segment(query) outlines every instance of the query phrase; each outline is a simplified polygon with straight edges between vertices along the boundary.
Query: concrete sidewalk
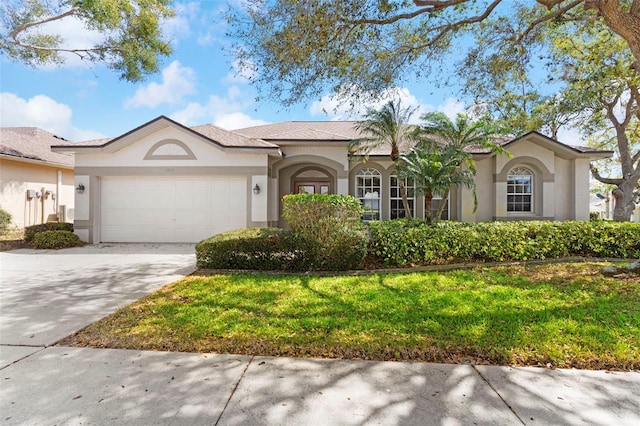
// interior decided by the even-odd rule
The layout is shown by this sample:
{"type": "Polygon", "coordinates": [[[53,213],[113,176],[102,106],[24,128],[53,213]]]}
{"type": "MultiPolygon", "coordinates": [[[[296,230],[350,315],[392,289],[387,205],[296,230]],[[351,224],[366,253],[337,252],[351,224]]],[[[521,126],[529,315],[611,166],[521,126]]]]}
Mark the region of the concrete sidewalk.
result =
{"type": "Polygon", "coordinates": [[[392,425],[515,425],[640,425],[640,373],[541,369],[441,364],[302,359],[59,347],[33,348],[1,346],[0,423],[8,425],[359,425],[371,424],[392,425]]]}

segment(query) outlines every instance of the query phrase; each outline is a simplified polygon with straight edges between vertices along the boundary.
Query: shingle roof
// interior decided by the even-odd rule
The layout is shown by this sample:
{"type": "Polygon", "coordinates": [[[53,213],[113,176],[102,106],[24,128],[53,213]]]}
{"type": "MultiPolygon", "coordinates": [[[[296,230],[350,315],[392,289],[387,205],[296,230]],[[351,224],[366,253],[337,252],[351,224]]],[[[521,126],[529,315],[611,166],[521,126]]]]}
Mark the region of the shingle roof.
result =
{"type": "Polygon", "coordinates": [[[348,141],[362,137],[361,133],[356,130],[355,125],[359,122],[355,121],[289,121],[258,126],[235,130],[235,132],[247,137],[258,138],[265,140],[288,140],[325,141],[329,140],[334,141],[348,141]]]}
{"type": "Polygon", "coordinates": [[[200,135],[221,146],[231,148],[269,148],[278,149],[278,145],[256,138],[248,137],[233,131],[229,131],[213,125],[209,124],[187,127],[164,116],[161,116],[147,123],[146,123],[131,131],[117,137],[100,139],[75,143],[71,142],[60,141],[54,146],[61,148],[75,147],[96,148],[101,148],[121,140],[142,129],[148,128],[161,122],[168,123],[172,123],[177,126],[188,130],[200,135]]]}
{"type": "Polygon", "coordinates": [[[73,168],[74,164],[74,159],[73,155],[53,152],[50,147],[67,141],[51,133],[39,128],[33,127],[5,127],[0,129],[0,154],[13,157],[64,166],[73,168]]]}
{"type": "Polygon", "coordinates": [[[209,124],[190,127],[190,129],[208,138],[217,142],[226,147],[249,147],[272,148],[278,148],[277,145],[255,138],[250,138],[232,131],[228,131],[210,124],[209,124]]]}

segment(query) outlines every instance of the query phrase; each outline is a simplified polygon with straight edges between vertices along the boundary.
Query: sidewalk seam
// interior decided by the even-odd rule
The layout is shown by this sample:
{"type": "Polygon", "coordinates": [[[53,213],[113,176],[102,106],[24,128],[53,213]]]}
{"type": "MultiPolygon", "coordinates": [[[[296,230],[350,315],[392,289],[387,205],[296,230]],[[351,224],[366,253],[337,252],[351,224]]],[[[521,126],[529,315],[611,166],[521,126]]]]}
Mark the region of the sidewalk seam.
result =
{"type": "Polygon", "coordinates": [[[240,383],[244,377],[250,365],[253,361],[255,357],[255,355],[251,357],[249,361],[245,367],[239,379],[235,385],[224,407],[214,425],[215,426],[217,426],[219,423],[231,400],[233,397],[240,383]]]}
{"type": "Polygon", "coordinates": [[[0,367],[0,370],[3,370],[17,363],[34,355],[46,349],[47,349],[47,347],[37,346],[26,346],[0,345],[3,346],[24,347],[37,348],[39,347],[40,349],[36,351],[14,361],[6,365],[0,367]]]}
{"type": "Polygon", "coordinates": [[[498,391],[494,387],[484,375],[477,369],[475,365],[472,365],[473,368],[482,379],[495,393],[500,399],[520,422],[522,425],[526,425],[526,424],[518,415],[514,410],[506,401],[498,391]]]}

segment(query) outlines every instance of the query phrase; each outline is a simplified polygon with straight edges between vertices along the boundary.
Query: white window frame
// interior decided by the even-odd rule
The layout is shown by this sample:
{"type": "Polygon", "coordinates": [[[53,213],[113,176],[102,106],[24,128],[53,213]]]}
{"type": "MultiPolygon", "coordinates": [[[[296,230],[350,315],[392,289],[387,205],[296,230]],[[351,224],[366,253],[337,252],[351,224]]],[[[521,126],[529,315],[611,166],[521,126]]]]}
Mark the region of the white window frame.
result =
{"type": "Polygon", "coordinates": [[[529,168],[519,166],[511,169],[507,175],[507,187],[506,191],[507,199],[506,207],[507,213],[511,215],[526,214],[531,214],[534,210],[534,174],[529,168]],[[528,197],[529,210],[512,210],[510,206],[520,205],[524,206],[527,202],[523,198],[528,197]],[[510,203],[509,198],[521,196],[523,197],[522,201],[510,203]],[[523,178],[528,178],[528,184],[523,178]],[[512,180],[516,182],[511,185],[510,183],[512,180]]]}
{"type": "MultiPolygon", "coordinates": [[[[389,178],[389,218],[394,219],[400,217],[404,217],[404,207],[400,193],[400,187],[398,184],[398,179],[397,175],[391,175],[389,178]],[[394,212],[398,212],[403,211],[402,216],[394,216],[394,212]],[[393,190],[397,190],[397,197],[393,196],[393,190]],[[395,208],[393,206],[395,201],[399,207],[395,208]],[[396,185],[392,184],[395,179],[396,185]]],[[[415,186],[412,182],[410,186],[408,183],[408,179],[404,179],[407,197],[411,211],[411,216],[415,217],[416,213],[415,190],[415,186]]]]}
{"type": "Polygon", "coordinates": [[[364,168],[359,170],[355,177],[355,190],[356,198],[358,198],[365,209],[365,212],[363,216],[363,221],[376,220],[381,220],[381,209],[382,175],[380,171],[374,168],[364,168]],[[378,182],[378,185],[375,185],[375,178],[378,182]]]}

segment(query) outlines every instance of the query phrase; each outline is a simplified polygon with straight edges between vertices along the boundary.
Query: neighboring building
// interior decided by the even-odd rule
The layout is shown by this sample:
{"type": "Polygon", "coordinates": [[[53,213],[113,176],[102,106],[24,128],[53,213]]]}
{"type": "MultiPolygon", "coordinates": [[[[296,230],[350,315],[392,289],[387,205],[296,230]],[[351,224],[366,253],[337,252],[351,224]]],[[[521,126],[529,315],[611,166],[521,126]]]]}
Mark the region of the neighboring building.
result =
{"type": "Polygon", "coordinates": [[[12,128],[0,128],[0,207],[12,215],[12,226],[21,227],[57,220],[73,221],[74,193],[74,158],[72,154],[52,152],[51,145],[64,143],[65,140],[39,128],[29,127],[14,127],[12,128]]]}
{"type": "MultiPolygon", "coordinates": [[[[85,191],[76,195],[75,228],[81,239],[90,242],[195,242],[220,232],[237,228],[281,225],[281,200],[284,195],[297,192],[349,194],[361,199],[367,210],[366,219],[388,219],[402,214],[402,205],[388,152],[373,152],[366,163],[352,161],[348,146],[350,141],[361,136],[354,128],[355,122],[287,122],[229,131],[210,125],[187,128],[165,117],[159,117],[117,138],[76,144],[60,144],[52,149],[57,152],[74,152],[76,160],[76,186],[82,185],[85,191]]],[[[453,190],[445,214],[449,219],[464,221],[519,220],[589,220],[589,164],[591,160],[610,157],[613,152],[566,145],[535,132],[501,143],[512,154],[511,158],[480,150],[472,153],[477,165],[478,208],[475,212],[470,191],[458,188],[453,190]]],[[[420,197],[410,200],[415,216],[424,218],[424,200],[420,197]]]]}

